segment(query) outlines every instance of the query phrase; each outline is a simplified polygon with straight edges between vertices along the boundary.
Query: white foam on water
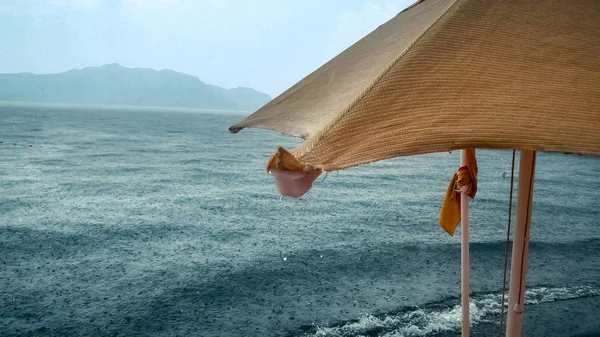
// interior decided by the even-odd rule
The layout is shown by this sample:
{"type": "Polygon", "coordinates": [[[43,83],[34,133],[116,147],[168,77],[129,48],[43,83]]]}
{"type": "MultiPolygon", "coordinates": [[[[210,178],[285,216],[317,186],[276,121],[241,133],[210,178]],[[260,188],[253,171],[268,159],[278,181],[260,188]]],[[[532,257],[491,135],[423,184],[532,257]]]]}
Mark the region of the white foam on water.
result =
{"type": "MultiPolygon", "coordinates": [[[[421,336],[448,331],[459,331],[461,327],[461,313],[462,309],[460,304],[451,306],[443,309],[440,304],[433,304],[396,314],[374,316],[370,314],[364,314],[357,321],[334,327],[321,327],[311,336],[320,337],[356,337],[377,335],[384,337],[398,337],[421,336]]],[[[559,287],[555,288],[545,287],[532,288],[526,291],[526,304],[532,305],[563,300],[595,296],[600,296],[600,289],[590,286],[579,286],[577,287],[559,287]]],[[[479,294],[471,297],[470,309],[471,326],[483,322],[496,322],[489,319],[491,315],[499,315],[501,306],[501,294],[495,293],[491,294],[479,294]]],[[[505,308],[508,300],[505,296],[505,308]]],[[[458,302],[457,298],[449,302],[458,302]]]]}

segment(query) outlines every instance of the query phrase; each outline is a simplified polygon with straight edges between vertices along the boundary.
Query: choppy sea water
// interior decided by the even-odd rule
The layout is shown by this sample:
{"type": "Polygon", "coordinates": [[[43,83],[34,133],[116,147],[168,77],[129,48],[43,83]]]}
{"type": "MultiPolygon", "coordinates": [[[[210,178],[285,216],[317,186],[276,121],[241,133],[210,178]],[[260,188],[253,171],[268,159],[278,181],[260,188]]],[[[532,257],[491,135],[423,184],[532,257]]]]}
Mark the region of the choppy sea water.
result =
{"type": "MultiPolygon", "coordinates": [[[[271,132],[252,129],[233,136],[226,131],[240,116],[169,112],[54,109],[0,107],[0,336],[176,336],[456,336],[460,330],[460,228],[454,238],[447,235],[436,222],[446,187],[459,161],[457,152],[400,158],[359,167],[320,178],[307,196],[297,200],[281,199],[264,165],[278,144],[292,149],[300,141],[271,132]]],[[[537,164],[524,328],[526,336],[591,336],[600,334],[600,159],[560,154],[539,153],[537,164]]],[[[510,151],[479,151],[480,189],[471,206],[472,333],[476,336],[498,335],[510,176],[510,151]]]]}

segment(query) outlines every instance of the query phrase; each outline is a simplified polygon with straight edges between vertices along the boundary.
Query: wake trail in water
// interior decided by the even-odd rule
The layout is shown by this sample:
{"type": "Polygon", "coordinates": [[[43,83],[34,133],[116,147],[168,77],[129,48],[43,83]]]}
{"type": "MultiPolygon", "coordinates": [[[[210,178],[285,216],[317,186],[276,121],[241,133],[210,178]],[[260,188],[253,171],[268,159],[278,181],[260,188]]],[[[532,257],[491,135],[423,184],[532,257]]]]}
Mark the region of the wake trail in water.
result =
{"type": "MultiPolygon", "coordinates": [[[[309,328],[302,336],[323,337],[365,337],[369,336],[396,337],[425,336],[438,333],[460,331],[461,325],[461,307],[459,298],[453,298],[439,302],[427,304],[422,307],[403,308],[391,313],[375,315],[369,314],[364,314],[356,320],[329,327],[315,327],[309,328]]],[[[600,296],[600,288],[586,285],[574,287],[535,287],[526,291],[526,304],[530,305],[595,296],[600,296]]],[[[471,297],[470,308],[471,326],[481,323],[498,323],[501,306],[501,293],[488,293],[486,294],[476,294],[471,297]]],[[[508,306],[506,295],[505,312],[508,306]]]]}

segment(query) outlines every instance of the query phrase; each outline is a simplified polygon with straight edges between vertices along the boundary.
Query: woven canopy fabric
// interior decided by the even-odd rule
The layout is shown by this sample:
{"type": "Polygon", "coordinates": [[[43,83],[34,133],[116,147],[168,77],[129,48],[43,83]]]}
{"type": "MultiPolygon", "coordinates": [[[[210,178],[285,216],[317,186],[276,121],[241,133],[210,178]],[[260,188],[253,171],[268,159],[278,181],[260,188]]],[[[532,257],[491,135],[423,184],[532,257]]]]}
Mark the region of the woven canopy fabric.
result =
{"type": "Polygon", "coordinates": [[[328,172],[392,157],[473,148],[538,150],[600,155],[600,0],[551,1],[539,0],[422,0],[384,24],[241,122],[229,128],[234,133],[246,127],[265,128],[304,138],[305,142],[291,152],[302,163],[328,172]]]}

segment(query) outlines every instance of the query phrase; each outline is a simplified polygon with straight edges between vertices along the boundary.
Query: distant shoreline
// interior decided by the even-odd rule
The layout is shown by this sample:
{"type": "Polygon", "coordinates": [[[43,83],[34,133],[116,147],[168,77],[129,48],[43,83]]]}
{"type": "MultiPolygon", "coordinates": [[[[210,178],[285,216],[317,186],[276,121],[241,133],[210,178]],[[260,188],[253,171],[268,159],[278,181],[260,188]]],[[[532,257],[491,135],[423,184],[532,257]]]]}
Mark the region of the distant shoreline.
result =
{"type": "Polygon", "coordinates": [[[240,115],[249,115],[254,111],[248,110],[209,109],[197,108],[171,107],[155,106],[114,105],[81,104],[73,103],[45,102],[17,101],[8,101],[0,100],[0,107],[31,108],[41,109],[48,108],[55,108],[73,110],[83,109],[90,110],[109,110],[113,111],[117,110],[134,111],[163,112],[197,113],[210,113],[217,114],[240,115]]]}

